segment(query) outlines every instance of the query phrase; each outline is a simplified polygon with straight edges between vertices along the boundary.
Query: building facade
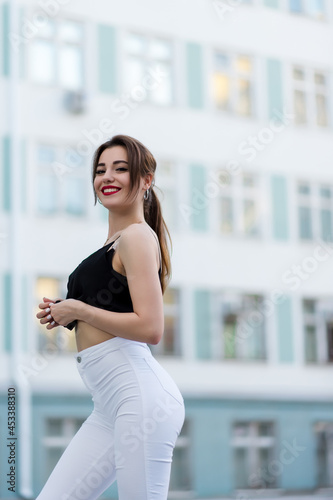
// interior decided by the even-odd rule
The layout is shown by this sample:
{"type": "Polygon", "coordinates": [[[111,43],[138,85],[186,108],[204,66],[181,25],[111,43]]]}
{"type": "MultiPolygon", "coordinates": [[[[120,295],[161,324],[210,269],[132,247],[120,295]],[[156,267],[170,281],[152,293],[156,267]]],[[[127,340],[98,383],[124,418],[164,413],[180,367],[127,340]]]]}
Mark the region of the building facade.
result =
{"type": "MultiPolygon", "coordinates": [[[[333,68],[329,47],[333,46],[333,4],[328,0],[184,0],[165,3],[97,0],[94,4],[75,0],[0,1],[1,50],[0,57],[0,191],[0,313],[1,321],[0,376],[1,498],[35,498],[73,435],[92,411],[92,402],[75,368],[75,334],[61,327],[49,332],[35,318],[42,297],[65,297],[68,274],[88,255],[104,244],[107,234],[107,211],[94,203],[91,176],[91,158],[99,143],[120,132],[140,139],[157,158],[156,188],[172,238],[172,279],[165,295],[165,331],[162,341],[150,349],[176,381],[185,399],[186,419],[174,453],[169,498],[203,498],[223,496],[242,498],[302,491],[332,495],[333,483],[333,171],[333,68]]],[[[104,493],[103,498],[118,498],[115,484],[104,493]]],[[[94,486],[87,480],[82,495],[94,486]]]]}

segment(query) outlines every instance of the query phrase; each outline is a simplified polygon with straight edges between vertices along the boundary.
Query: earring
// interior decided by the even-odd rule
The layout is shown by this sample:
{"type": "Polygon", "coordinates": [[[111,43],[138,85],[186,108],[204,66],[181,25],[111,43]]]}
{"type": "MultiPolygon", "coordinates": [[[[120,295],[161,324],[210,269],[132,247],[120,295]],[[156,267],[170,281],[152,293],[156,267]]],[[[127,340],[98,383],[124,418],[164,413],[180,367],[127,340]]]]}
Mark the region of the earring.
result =
{"type": "Polygon", "coordinates": [[[144,200],[148,200],[149,196],[149,187],[145,192],[144,196],[144,200]]]}
{"type": "Polygon", "coordinates": [[[99,198],[98,196],[97,198],[98,202],[101,204],[103,204],[99,198]]]}

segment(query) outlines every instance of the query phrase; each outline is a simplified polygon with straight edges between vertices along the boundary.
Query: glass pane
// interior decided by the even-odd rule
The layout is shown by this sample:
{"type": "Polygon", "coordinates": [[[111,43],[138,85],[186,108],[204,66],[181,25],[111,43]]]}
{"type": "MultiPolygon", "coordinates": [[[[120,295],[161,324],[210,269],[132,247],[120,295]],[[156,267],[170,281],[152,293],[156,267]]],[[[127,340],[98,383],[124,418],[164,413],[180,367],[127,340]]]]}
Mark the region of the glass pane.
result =
{"type": "Polygon", "coordinates": [[[305,80],[305,74],[303,68],[293,67],[293,78],[296,80],[302,81],[305,80]]]}
{"type": "Polygon", "coordinates": [[[298,185],[298,193],[304,196],[305,195],[310,195],[311,193],[311,189],[309,184],[305,184],[303,183],[298,185]]]}
{"type": "Polygon", "coordinates": [[[55,24],[53,20],[48,19],[39,26],[38,27],[38,37],[41,38],[54,38],[55,34],[55,24]]]}
{"type": "Polygon", "coordinates": [[[44,482],[46,482],[47,478],[48,478],[55,467],[61,456],[64,451],[64,447],[54,447],[50,448],[47,448],[46,453],[46,461],[42,464],[44,471],[44,482]]]}
{"type": "Polygon", "coordinates": [[[321,73],[315,72],[314,76],[314,80],[315,84],[316,84],[324,86],[326,82],[326,80],[325,75],[321,73]]]}
{"type": "Polygon", "coordinates": [[[162,340],[163,344],[163,354],[167,354],[166,355],[175,353],[175,331],[176,325],[175,318],[172,316],[165,315],[164,322],[164,331],[162,340]]]}
{"type": "Polygon", "coordinates": [[[258,474],[259,484],[260,488],[272,488],[276,487],[276,475],[270,473],[271,465],[273,457],[272,456],[272,450],[269,448],[259,448],[258,452],[259,456],[259,470],[263,472],[262,474],[258,474]]]}
{"type": "Polygon", "coordinates": [[[86,207],[86,196],[85,183],[82,179],[67,177],[64,182],[65,209],[69,213],[75,215],[81,215],[85,213],[86,207]]]}
{"type": "Polygon", "coordinates": [[[260,422],[258,425],[258,432],[259,436],[273,436],[273,427],[272,423],[268,422],[260,422]]]}
{"type": "Polygon", "coordinates": [[[165,60],[170,59],[171,57],[171,43],[167,41],[163,40],[156,39],[151,41],[150,45],[149,56],[154,59],[165,60]]]}
{"type": "Polygon", "coordinates": [[[213,87],[214,99],[217,106],[222,109],[226,110],[230,110],[230,80],[228,76],[221,73],[215,73],[213,76],[213,87]]]}
{"type": "Polygon", "coordinates": [[[55,50],[53,44],[47,41],[40,40],[36,40],[31,43],[30,66],[31,76],[34,82],[44,84],[48,84],[55,83],[55,50]]]}
{"type": "Polygon", "coordinates": [[[132,89],[138,85],[142,86],[142,91],[139,96],[136,94],[131,96],[136,100],[141,101],[145,99],[147,95],[147,91],[141,84],[146,73],[144,63],[139,59],[130,58],[127,63],[126,72],[126,76],[125,80],[126,84],[126,91],[132,91],[132,89]]]}
{"type": "Polygon", "coordinates": [[[321,186],[320,189],[320,195],[323,199],[327,199],[328,200],[332,198],[332,191],[331,187],[327,186],[321,186]]]}
{"type": "Polygon", "coordinates": [[[304,299],[303,302],[303,310],[305,314],[315,314],[315,300],[308,299],[304,299]]]}
{"type": "Polygon", "coordinates": [[[311,325],[306,325],[305,328],[305,358],[307,362],[316,362],[317,360],[317,354],[316,335],[316,331],[315,326],[311,325]]]}
{"type": "Polygon", "coordinates": [[[323,209],[320,212],[321,235],[321,236],[324,241],[333,241],[332,220],[332,214],[331,210],[323,209]]]}
{"type": "Polygon", "coordinates": [[[249,471],[248,466],[248,450],[244,448],[235,448],[234,452],[235,460],[235,468],[234,466],[235,474],[235,484],[236,488],[247,488],[248,486],[249,471]]]}
{"type": "Polygon", "coordinates": [[[247,74],[251,73],[252,69],[252,63],[250,58],[245,56],[238,56],[235,61],[235,68],[237,72],[243,73],[247,73],[247,74]]]}
{"type": "Polygon", "coordinates": [[[291,12],[300,13],[303,11],[302,6],[302,0],[289,0],[289,8],[291,12]]]}
{"type": "Polygon", "coordinates": [[[233,435],[236,437],[242,437],[249,436],[250,428],[250,424],[247,422],[239,422],[233,425],[233,435]]]}
{"type": "Polygon", "coordinates": [[[306,106],[306,97],[304,92],[299,90],[295,90],[294,93],[294,102],[295,122],[298,124],[306,123],[307,119],[306,106]]]}
{"type": "Polygon", "coordinates": [[[316,122],[318,126],[326,126],[328,125],[327,106],[327,101],[326,96],[320,94],[316,94],[315,99],[316,97],[316,122]]]}
{"type": "Polygon", "coordinates": [[[172,74],[170,65],[165,63],[160,63],[152,67],[153,74],[155,73],[161,75],[160,77],[156,78],[154,86],[149,85],[149,89],[151,97],[151,101],[156,104],[167,105],[172,103],[172,74]]]}
{"type": "Polygon", "coordinates": [[[159,198],[161,203],[163,216],[168,227],[176,229],[178,225],[178,220],[177,216],[178,214],[176,202],[176,194],[173,190],[162,189],[164,197],[159,198]]]}
{"type": "Polygon", "coordinates": [[[229,57],[222,53],[216,53],[215,56],[215,70],[224,72],[229,70],[230,65],[230,61],[229,57]]]}
{"type": "Polygon", "coordinates": [[[72,46],[63,46],[59,51],[59,81],[62,87],[72,90],[77,90],[82,88],[83,84],[82,61],[82,55],[81,48],[76,47],[72,46]]]}
{"type": "Polygon", "coordinates": [[[47,419],[46,424],[46,435],[49,436],[61,436],[63,433],[63,424],[62,426],[63,421],[61,418],[57,418],[53,419],[49,418],[51,419],[47,419]]]}
{"type": "Polygon", "coordinates": [[[243,186],[250,187],[254,187],[255,185],[255,179],[254,175],[248,174],[243,173],[243,177],[242,180],[243,186]]]}
{"type": "Polygon", "coordinates": [[[144,56],[147,54],[148,50],[148,45],[146,41],[145,37],[135,34],[130,34],[127,38],[126,43],[126,47],[128,52],[135,55],[139,55],[144,56]]]}
{"type": "Polygon", "coordinates": [[[72,43],[80,43],[83,38],[83,30],[82,25],[74,22],[68,21],[59,22],[58,29],[58,33],[60,40],[72,43]]]}
{"type": "Polygon", "coordinates": [[[52,147],[41,145],[39,145],[37,151],[37,160],[39,165],[42,166],[46,165],[50,167],[55,160],[56,158],[56,149],[52,147]]]}
{"type": "Polygon", "coordinates": [[[251,85],[249,80],[243,79],[238,79],[237,83],[238,87],[238,101],[236,104],[236,111],[238,114],[247,116],[251,115],[251,85]]]}
{"type": "Polygon", "coordinates": [[[254,235],[258,234],[257,216],[257,212],[256,205],[254,200],[245,199],[243,202],[243,222],[244,232],[248,235],[254,235]]]}
{"type": "Polygon", "coordinates": [[[51,213],[55,212],[57,208],[56,203],[56,188],[55,177],[52,175],[39,175],[37,182],[37,197],[36,201],[37,205],[37,209],[41,212],[46,213],[51,213]]]}
{"type": "Polygon", "coordinates": [[[312,234],[312,230],[311,211],[309,207],[299,207],[298,211],[299,213],[299,235],[301,239],[312,239],[313,235],[312,234]]]}
{"type": "Polygon", "coordinates": [[[308,13],[313,17],[319,20],[321,20],[325,19],[325,9],[324,0],[308,0],[308,13]]]}
{"type": "Polygon", "coordinates": [[[227,359],[234,358],[237,356],[236,349],[236,336],[237,316],[229,314],[231,315],[226,315],[224,319],[223,330],[224,357],[227,359]]]}
{"type": "Polygon", "coordinates": [[[184,491],[189,490],[191,486],[190,481],[190,473],[189,454],[187,448],[180,448],[176,446],[173,453],[172,467],[171,472],[169,490],[172,491],[184,491]]]}
{"type": "Polygon", "coordinates": [[[232,200],[228,198],[223,197],[221,200],[221,231],[224,233],[232,233],[233,229],[233,219],[232,200]]]}

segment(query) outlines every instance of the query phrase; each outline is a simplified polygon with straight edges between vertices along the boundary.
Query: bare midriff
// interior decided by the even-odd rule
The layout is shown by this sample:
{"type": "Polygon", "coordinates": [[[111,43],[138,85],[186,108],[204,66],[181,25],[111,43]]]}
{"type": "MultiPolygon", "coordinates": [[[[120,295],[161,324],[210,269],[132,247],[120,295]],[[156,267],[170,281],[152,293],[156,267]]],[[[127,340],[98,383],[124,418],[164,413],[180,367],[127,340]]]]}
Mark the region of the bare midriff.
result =
{"type": "Polygon", "coordinates": [[[114,338],[115,336],[97,328],[83,321],[78,320],[75,330],[76,343],[78,352],[82,350],[105,341],[111,338],[114,338]]]}

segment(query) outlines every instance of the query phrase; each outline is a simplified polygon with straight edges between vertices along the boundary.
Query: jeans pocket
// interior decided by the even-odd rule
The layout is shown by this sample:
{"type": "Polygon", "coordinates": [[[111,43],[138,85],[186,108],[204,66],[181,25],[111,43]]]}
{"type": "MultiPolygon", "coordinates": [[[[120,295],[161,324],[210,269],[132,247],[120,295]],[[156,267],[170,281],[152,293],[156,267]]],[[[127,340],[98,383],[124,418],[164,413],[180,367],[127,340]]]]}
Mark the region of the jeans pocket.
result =
{"type": "Polygon", "coordinates": [[[181,394],[179,389],[174,381],[167,371],[163,368],[153,356],[149,356],[144,358],[151,370],[154,374],[164,390],[178,402],[182,405],[184,405],[184,400],[181,394]]]}

